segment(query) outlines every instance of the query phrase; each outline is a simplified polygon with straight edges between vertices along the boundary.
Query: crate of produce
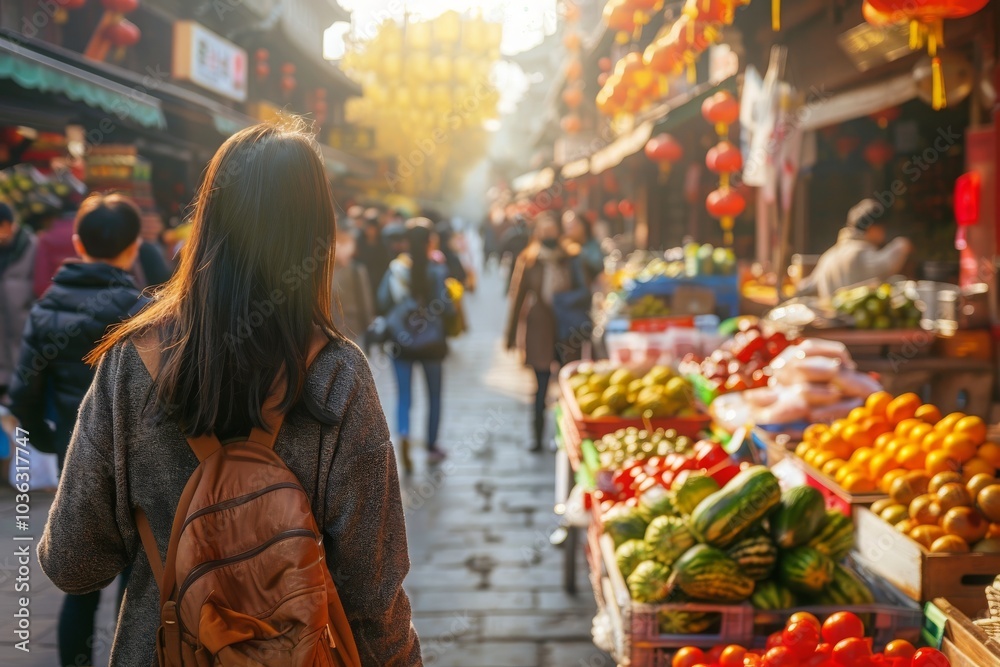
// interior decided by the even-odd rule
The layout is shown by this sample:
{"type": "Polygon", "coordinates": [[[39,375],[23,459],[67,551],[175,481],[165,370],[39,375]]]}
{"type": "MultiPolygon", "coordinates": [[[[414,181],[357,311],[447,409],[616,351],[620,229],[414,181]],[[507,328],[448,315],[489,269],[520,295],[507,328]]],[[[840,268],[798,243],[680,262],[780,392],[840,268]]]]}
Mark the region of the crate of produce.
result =
{"type": "Polygon", "coordinates": [[[560,387],[568,414],[582,437],[598,438],[621,429],[632,427],[643,429],[673,429],[679,434],[694,438],[710,427],[711,417],[696,410],[690,385],[667,366],[655,366],[651,369],[643,368],[593,364],[589,362],[572,362],[563,368],[559,376],[560,387]],[[592,404],[581,406],[580,399],[585,399],[592,404]],[[629,400],[634,392],[636,401],[629,400]],[[629,388],[641,380],[640,385],[629,388]]]}
{"type": "Polygon", "coordinates": [[[938,647],[951,663],[951,667],[981,667],[985,665],[1000,665],[1000,642],[988,636],[978,624],[971,621],[969,617],[945,598],[937,598],[926,604],[923,638],[929,645],[938,647]]]}
{"type": "Polygon", "coordinates": [[[926,602],[938,597],[944,597],[965,614],[976,617],[984,615],[987,605],[984,591],[1000,571],[1000,553],[934,553],[866,508],[855,508],[857,558],[862,564],[897,587],[910,598],[919,602],[926,602]]]}
{"type": "Polygon", "coordinates": [[[845,490],[833,479],[804,461],[793,452],[789,452],[786,456],[790,463],[801,471],[807,484],[819,490],[824,497],[827,507],[838,510],[850,517],[857,507],[866,507],[877,501],[888,497],[887,494],[876,491],[860,493],[853,493],[845,490]]]}

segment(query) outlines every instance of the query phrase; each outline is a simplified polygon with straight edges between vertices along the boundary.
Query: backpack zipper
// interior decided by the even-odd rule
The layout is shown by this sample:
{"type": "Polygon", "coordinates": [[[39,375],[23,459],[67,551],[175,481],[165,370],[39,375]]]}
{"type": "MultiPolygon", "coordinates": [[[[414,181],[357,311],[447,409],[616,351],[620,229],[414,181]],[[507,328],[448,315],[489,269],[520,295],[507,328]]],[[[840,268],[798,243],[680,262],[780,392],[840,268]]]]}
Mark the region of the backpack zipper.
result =
{"type": "Polygon", "coordinates": [[[188,632],[180,616],[180,610],[183,596],[189,587],[198,579],[216,569],[252,558],[279,542],[298,537],[308,537],[315,540],[317,537],[316,533],[308,529],[293,529],[277,534],[264,543],[248,551],[232,556],[203,563],[191,570],[180,588],[176,601],[179,625],[183,631],[188,632]]]}
{"type": "Polygon", "coordinates": [[[212,513],[232,508],[251,501],[269,492],[285,488],[297,489],[305,493],[304,489],[299,484],[292,482],[285,482],[268,486],[251,493],[232,499],[207,506],[188,516],[181,528],[181,532],[194,520],[202,516],[212,513]]]}

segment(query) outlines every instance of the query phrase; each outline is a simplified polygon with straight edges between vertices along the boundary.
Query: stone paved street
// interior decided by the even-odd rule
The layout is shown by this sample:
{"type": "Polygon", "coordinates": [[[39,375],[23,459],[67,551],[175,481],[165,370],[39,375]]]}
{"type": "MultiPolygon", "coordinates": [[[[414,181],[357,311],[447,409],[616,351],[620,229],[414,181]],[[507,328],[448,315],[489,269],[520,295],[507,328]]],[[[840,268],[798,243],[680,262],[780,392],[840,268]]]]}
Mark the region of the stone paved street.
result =
{"type": "MultiPolygon", "coordinates": [[[[562,586],[563,551],[549,544],[549,536],[559,525],[553,510],[555,465],[552,452],[529,454],[526,446],[533,377],[500,344],[505,305],[500,296],[501,280],[494,274],[481,281],[479,292],[465,299],[471,332],[455,343],[445,369],[444,410],[441,442],[451,455],[437,470],[425,467],[420,439],[425,424],[422,376],[414,377],[416,401],[412,422],[417,435],[416,472],[403,484],[412,568],[405,586],[413,601],[415,623],[422,640],[425,664],[440,667],[612,667],[613,661],[592,646],[590,630],[594,607],[582,551],[578,555],[577,596],[565,595],[562,586]]],[[[31,586],[32,642],[30,655],[13,649],[14,578],[16,574],[13,535],[14,497],[6,486],[0,497],[0,533],[8,545],[0,548],[0,665],[55,667],[56,620],[62,596],[33,564],[31,586]]],[[[96,642],[98,664],[105,664],[113,630],[112,589],[105,590],[96,642]]],[[[372,362],[386,414],[394,415],[396,390],[390,364],[378,355],[372,362]]],[[[39,535],[52,496],[36,492],[32,497],[32,532],[39,535]]]]}

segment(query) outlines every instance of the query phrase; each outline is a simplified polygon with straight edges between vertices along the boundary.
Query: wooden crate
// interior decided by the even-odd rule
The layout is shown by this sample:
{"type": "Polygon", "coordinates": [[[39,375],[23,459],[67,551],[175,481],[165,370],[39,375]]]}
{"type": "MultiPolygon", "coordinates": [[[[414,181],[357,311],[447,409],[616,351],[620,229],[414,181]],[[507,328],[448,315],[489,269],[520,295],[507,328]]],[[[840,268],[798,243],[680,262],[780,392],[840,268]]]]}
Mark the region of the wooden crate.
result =
{"type": "Polygon", "coordinates": [[[838,510],[850,517],[854,514],[856,508],[869,506],[879,499],[886,498],[888,495],[880,492],[855,494],[844,490],[838,483],[803,460],[792,452],[788,452],[785,458],[801,470],[805,477],[806,483],[820,491],[824,497],[828,508],[838,510]]]}
{"type": "Polygon", "coordinates": [[[854,512],[857,558],[863,565],[890,582],[913,600],[924,602],[945,596],[956,608],[973,617],[980,617],[986,613],[985,587],[991,583],[1000,571],[1000,554],[975,553],[961,554],[938,554],[930,552],[864,507],[856,507],[854,512]]]}
{"type": "Polygon", "coordinates": [[[928,625],[932,625],[933,621],[938,618],[943,618],[943,628],[933,627],[929,634],[925,628],[925,638],[929,644],[936,644],[937,635],[940,636],[940,649],[950,661],[952,667],[979,667],[1000,665],[1000,643],[990,638],[959,609],[946,598],[935,598],[932,606],[928,605],[928,625]]]}

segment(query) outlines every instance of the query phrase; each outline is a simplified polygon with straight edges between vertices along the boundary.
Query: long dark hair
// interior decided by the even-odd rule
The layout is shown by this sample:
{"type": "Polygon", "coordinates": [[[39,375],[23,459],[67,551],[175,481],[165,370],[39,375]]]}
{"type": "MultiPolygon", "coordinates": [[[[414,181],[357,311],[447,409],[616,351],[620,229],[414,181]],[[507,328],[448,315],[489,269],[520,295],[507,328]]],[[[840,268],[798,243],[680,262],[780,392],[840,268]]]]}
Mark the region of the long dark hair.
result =
{"type": "Polygon", "coordinates": [[[413,218],[406,223],[405,238],[408,243],[409,252],[412,262],[411,266],[410,289],[411,294],[418,303],[425,304],[429,303],[431,299],[431,291],[430,287],[428,247],[433,230],[431,221],[426,218],[413,218]]]}
{"type": "Polygon", "coordinates": [[[266,428],[260,409],[282,368],[287,385],[280,409],[286,412],[299,398],[304,382],[308,350],[317,325],[331,338],[339,336],[331,320],[331,291],[336,219],[331,190],[315,142],[301,122],[287,121],[283,125],[261,124],[243,130],[226,140],[208,165],[194,206],[192,231],[177,272],[142,313],[110,332],[87,358],[92,364],[128,338],[154,330],[160,341],[161,363],[155,386],[155,417],[175,419],[187,437],[208,434],[225,425],[242,424],[266,428]]]}

